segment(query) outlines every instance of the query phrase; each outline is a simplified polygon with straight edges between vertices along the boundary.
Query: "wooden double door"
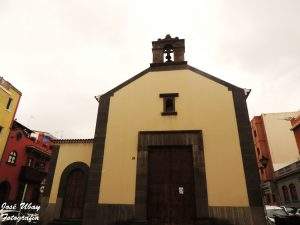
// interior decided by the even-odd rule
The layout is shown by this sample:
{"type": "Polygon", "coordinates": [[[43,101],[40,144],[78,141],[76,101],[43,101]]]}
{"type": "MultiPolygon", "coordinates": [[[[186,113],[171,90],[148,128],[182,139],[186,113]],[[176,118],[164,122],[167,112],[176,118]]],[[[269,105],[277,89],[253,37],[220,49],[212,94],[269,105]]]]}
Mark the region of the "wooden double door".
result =
{"type": "Polygon", "coordinates": [[[61,218],[66,219],[81,219],[83,214],[84,201],[85,197],[86,188],[87,176],[81,169],[73,169],[69,174],[67,178],[65,189],[65,194],[64,194],[62,207],[61,214],[61,218]]]}
{"type": "Polygon", "coordinates": [[[147,205],[147,216],[149,224],[154,225],[193,225],[196,217],[196,212],[194,178],[193,155],[191,146],[160,146],[158,147],[152,147],[148,152],[148,182],[147,205]]]}

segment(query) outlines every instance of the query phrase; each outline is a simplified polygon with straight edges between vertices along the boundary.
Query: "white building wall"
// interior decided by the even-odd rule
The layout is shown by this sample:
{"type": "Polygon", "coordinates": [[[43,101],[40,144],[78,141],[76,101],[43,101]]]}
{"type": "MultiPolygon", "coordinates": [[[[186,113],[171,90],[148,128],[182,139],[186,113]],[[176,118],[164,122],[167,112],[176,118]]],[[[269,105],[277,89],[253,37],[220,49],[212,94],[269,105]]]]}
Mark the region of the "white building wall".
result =
{"type": "Polygon", "coordinates": [[[294,134],[291,130],[292,126],[291,125],[290,118],[299,115],[300,111],[296,112],[272,113],[265,114],[261,114],[263,119],[267,138],[273,165],[275,171],[288,165],[299,160],[299,153],[296,142],[294,134]]]}

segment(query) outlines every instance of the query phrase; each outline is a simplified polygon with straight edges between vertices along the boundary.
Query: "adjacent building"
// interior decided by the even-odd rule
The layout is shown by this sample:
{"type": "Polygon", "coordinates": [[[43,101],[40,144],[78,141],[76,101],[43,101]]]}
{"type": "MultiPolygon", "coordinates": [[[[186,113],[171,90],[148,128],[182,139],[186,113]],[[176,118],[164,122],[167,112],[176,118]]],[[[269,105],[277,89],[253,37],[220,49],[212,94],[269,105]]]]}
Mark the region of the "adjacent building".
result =
{"type": "MultiPolygon", "coordinates": [[[[41,214],[41,221],[48,222],[53,220],[73,218],[77,219],[82,217],[86,191],[86,187],[91,159],[92,150],[94,139],[57,139],[53,141],[55,145],[53,149],[51,162],[50,162],[52,169],[47,177],[47,187],[43,195],[42,205],[44,210],[41,214]]],[[[73,224],[77,224],[74,220],[73,220],[73,224]]]]}
{"type": "Polygon", "coordinates": [[[43,215],[48,215],[44,222],[53,220],[52,224],[61,224],[66,221],[86,225],[103,225],[128,223],[177,225],[194,224],[206,224],[211,219],[236,225],[265,225],[265,219],[251,130],[246,101],[249,91],[222,80],[188,65],[184,58],[185,40],[168,36],[152,43],[153,61],[147,69],[97,98],[99,103],[95,134],[93,144],[83,140],[62,140],[57,156],[53,158],[44,196],[44,208],[43,215]]]}
{"type": "Polygon", "coordinates": [[[292,129],[293,132],[295,137],[299,152],[300,155],[300,115],[297,116],[299,117],[295,117],[291,119],[292,129]]]}
{"type": "Polygon", "coordinates": [[[15,203],[22,200],[34,203],[39,203],[40,199],[40,194],[43,190],[45,179],[49,169],[49,161],[50,161],[53,144],[51,141],[53,137],[47,133],[34,131],[16,121],[14,121],[10,131],[7,143],[1,159],[0,170],[0,202],[8,202],[15,203]]]}
{"type": "MultiPolygon", "coordinates": [[[[277,171],[275,171],[275,177],[280,197],[281,204],[286,204],[284,205],[300,208],[300,160],[297,161],[277,171]]],[[[295,138],[298,148],[300,154],[300,114],[297,114],[299,115],[292,118],[291,119],[291,126],[292,124],[291,132],[294,133],[295,138]]]]}
{"type": "Polygon", "coordinates": [[[0,160],[2,155],[5,148],[5,147],[12,123],[14,119],[18,106],[22,93],[16,88],[2,77],[0,77],[0,160]]]}
{"type": "Polygon", "coordinates": [[[300,112],[284,112],[282,113],[271,113],[263,114],[260,116],[255,116],[251,121],[253,140],[254,138],[256,156],[261,182],[265,204],[272,204],[294,206],[299,206],[298,197],[300,193],[299,173],[299,152],[294,134],[292,131],[294,127],[291,124],[291,120],[299,115],[300,112]]]}
{"type": "Polygon", "coordinates": [[[283,205],[293,207],[300,208],[300,161],[297,161],[293,163],[274,172],[274,182],[276,186],[277,190],[277,199],[278,199],[276,203],[279,205],[283,205]]]}

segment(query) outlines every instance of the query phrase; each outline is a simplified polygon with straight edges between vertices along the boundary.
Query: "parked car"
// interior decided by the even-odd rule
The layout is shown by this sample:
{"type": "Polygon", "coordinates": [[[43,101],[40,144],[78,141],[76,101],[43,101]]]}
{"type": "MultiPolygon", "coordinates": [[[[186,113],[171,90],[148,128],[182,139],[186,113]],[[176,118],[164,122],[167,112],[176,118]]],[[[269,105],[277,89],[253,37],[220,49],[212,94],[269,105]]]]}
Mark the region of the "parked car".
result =
{"type": "Polygon", "coordinates": [[[295,215],[300,217],[300,209],[299,207],[296,211],[295,215]]]}
{"type": "Polygon", "coordinates": [[[287,213],[289,214],[287,215],[295,215],[295,214],[297,210],[297,208],[293,207],[279,206],[287,213]]]}
{"type": "Polygon", "coordinates": [[[265,206],[266,212],[266,216],[267,224],[271,225],[275,225],[275,217],[284,218],[289,217],[289,214],[282,208],[277,206],[273,206],[267,205],[265,206]]]}

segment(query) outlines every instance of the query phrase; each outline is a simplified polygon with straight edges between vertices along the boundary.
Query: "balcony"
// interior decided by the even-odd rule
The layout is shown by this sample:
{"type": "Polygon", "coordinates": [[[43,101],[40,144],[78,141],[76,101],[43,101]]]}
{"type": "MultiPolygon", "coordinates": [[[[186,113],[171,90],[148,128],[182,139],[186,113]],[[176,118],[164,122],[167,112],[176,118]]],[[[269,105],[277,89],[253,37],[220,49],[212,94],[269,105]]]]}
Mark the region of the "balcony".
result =
{"type": "Polygon", "coordinates": [[[33,156],[40,159],[44,159],[48,161],[50,160],[50,154],[47,152],[43,151],[43,150],[36,147],[37,146],[28,145],[30,146],[26,146],[26,152],[29,156],[33,156]]]}
{"type": "Polygon", "coordinates": [[[26,166],[22,166],[19,178],[20,178],[21,181],[27,183],[41,183],[44,178],[46,177],[47,173],[43,171],[38,170],[38,169],[26,166]]]}

